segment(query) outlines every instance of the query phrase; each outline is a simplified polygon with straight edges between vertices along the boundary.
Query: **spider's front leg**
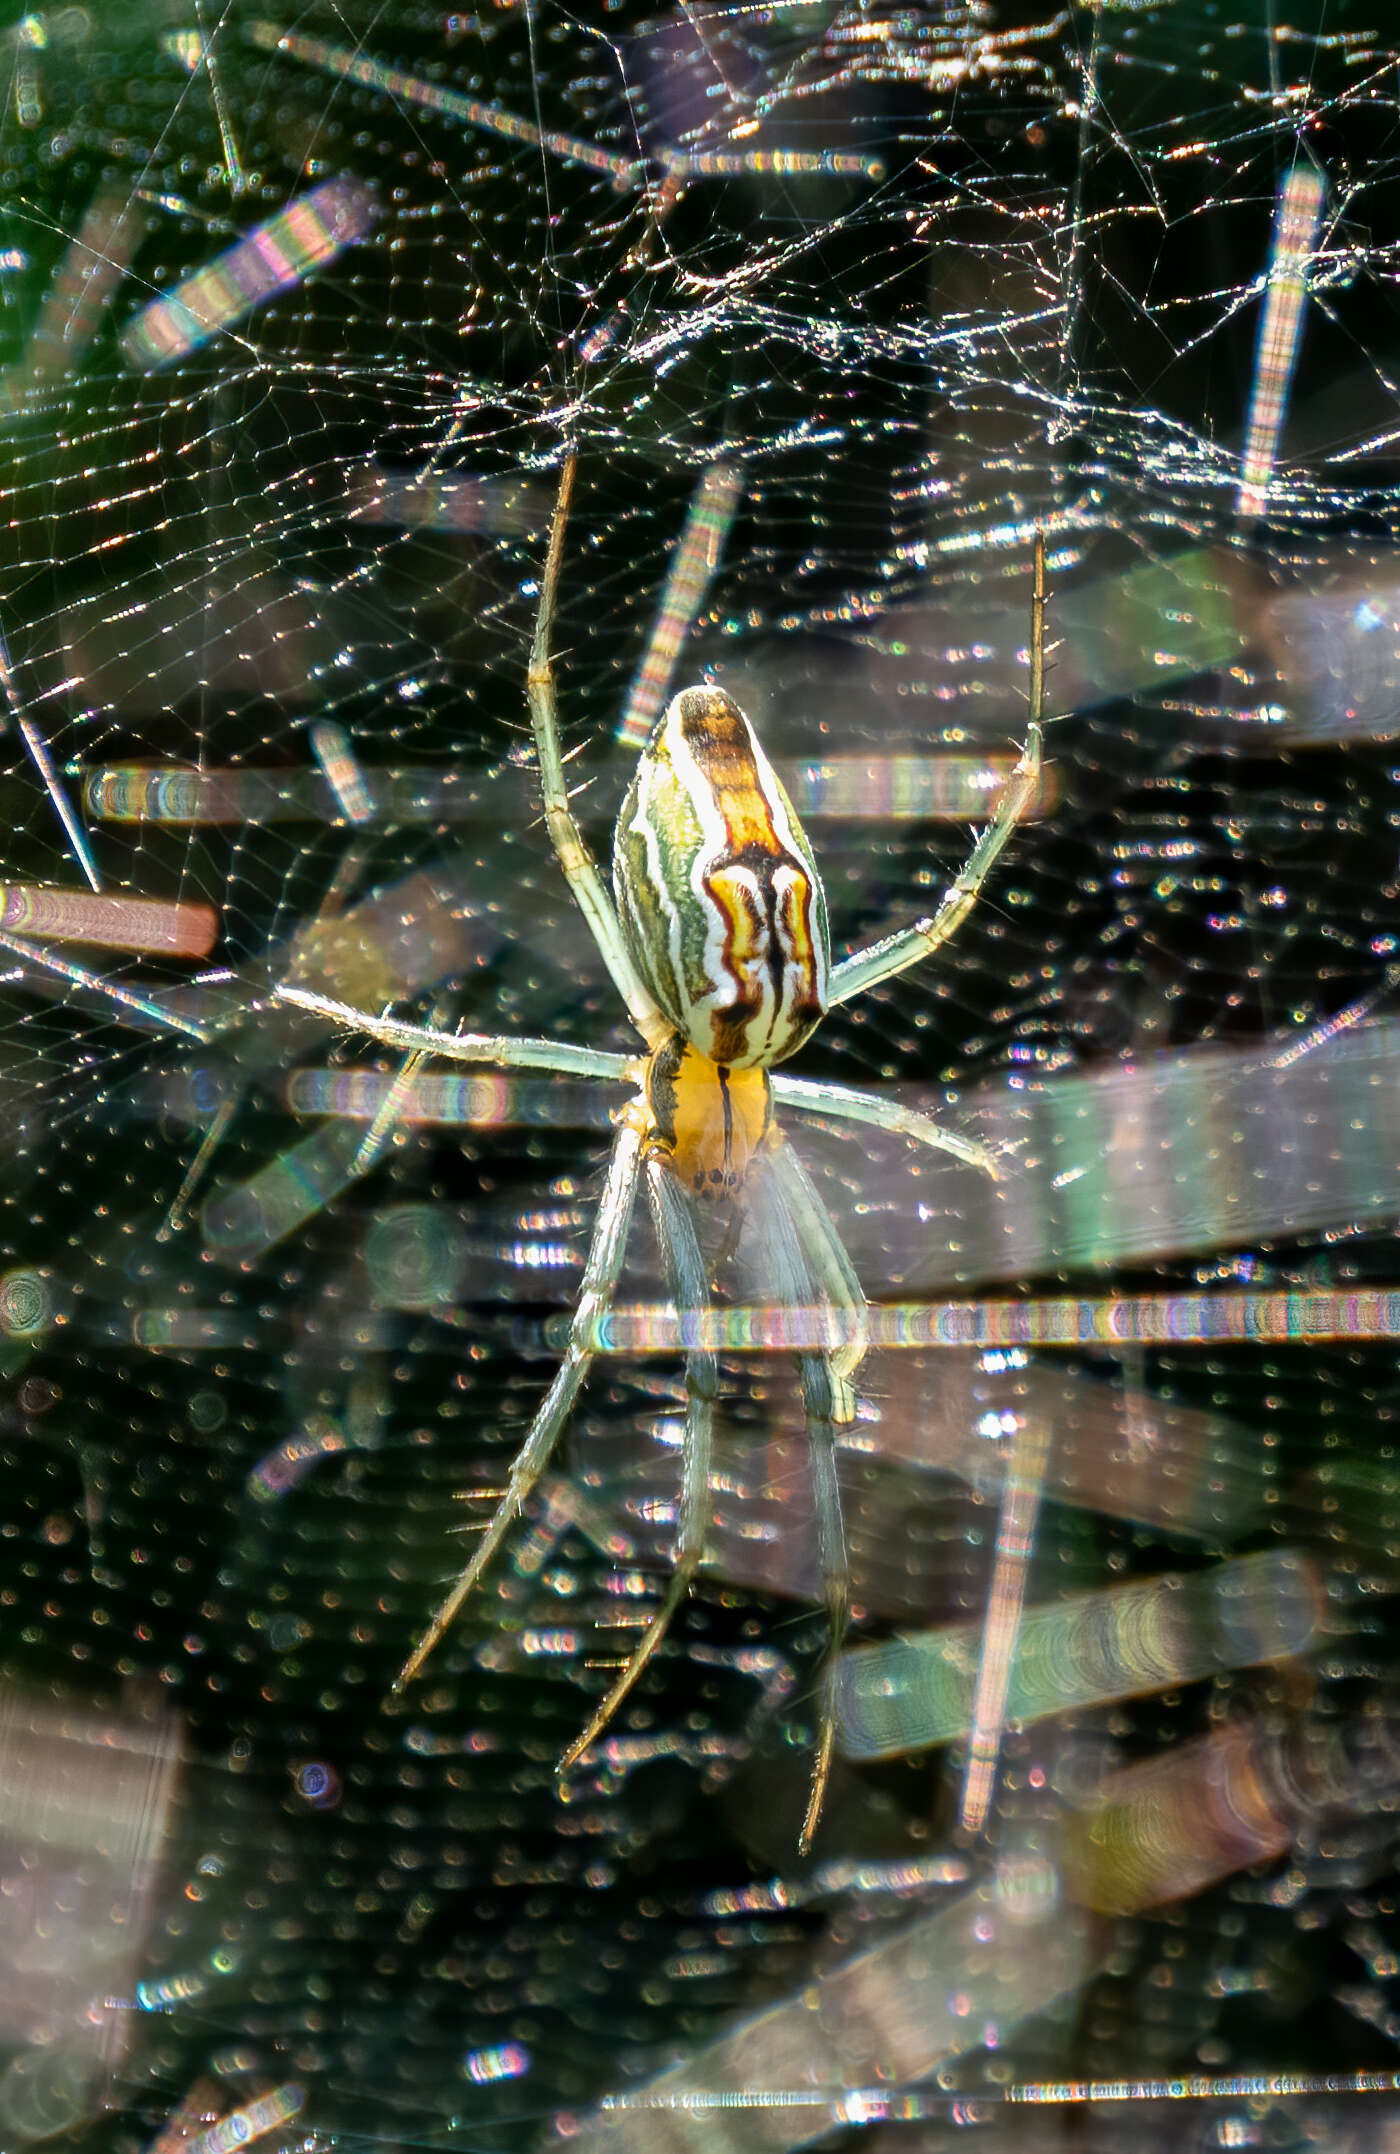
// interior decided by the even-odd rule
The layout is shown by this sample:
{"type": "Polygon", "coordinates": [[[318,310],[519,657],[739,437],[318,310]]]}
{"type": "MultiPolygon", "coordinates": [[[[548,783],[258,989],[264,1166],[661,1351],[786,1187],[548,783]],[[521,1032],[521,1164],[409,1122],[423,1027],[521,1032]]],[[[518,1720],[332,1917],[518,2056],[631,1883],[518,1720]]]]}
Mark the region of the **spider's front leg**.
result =
{"type": "Polygon", "coordinates": [[[1045,585],[1043,536],[1037,532],[1034,552],[1028,726],[1025,747],[992,817],[964,867],[946,891],[935,913],[836,962],[831,971],[829,1001],[833,1005],[849,1000],[924,959],[954,934],[974,905],[984,882],[1035,794],[1039,782],[1043,739],[1045,585]]]}
{"type": "Polygon", "coordinates": [[[560,865],[601,956],[637,1028],[650,1050],[659,1047],[672,1031],[627,950],[611,896],[569,806],[559,735],[551,640],[563,544],[575,471],[575,457],[570,453],[563,466],[551,529],[527,676],[527,694],[539,766],[546,823],[560,865]]]}

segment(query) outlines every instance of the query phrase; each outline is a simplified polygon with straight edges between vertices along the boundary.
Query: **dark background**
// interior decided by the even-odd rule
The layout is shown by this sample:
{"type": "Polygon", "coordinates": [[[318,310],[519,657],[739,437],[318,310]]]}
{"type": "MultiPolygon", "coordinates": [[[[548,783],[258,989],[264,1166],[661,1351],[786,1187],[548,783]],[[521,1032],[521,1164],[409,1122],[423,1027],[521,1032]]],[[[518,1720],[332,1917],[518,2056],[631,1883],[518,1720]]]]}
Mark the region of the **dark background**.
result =
{"type": "MultiPolygon", "coordinates": [[[[2,1883],[14,1913],[0,2031],[0,2144],[145,2149],[183,2102],[210,2119],[294,2082],[305,2101],[268,2145],[531,2148],[967,1886],[811,1883],[821,1864],[957,1857],[975,1884],[1020,1851],[1053,1866],[1062,1823],[1098,1773],[1244,1728],[1262,1759],[1238,1856],[1169,1904],[1105,1917],[1081,1988],[967,2055],[872,2136],[922,2146],[958,2124],[1060,2144],[1380,2144],[1396,2113],[1384,2093],[1004,2110],[1008,2084],[1391,2071],[1400,2027],[1393,1833],[1395,1351],[1384,1339],[1064,1355],[1007,1370],[951,1353],[872,1358],[867,1448],[842,1466],[868,1634],[982,1616],[998,1503],[964,1456],[982,1418],[1065,1379],[1052,1441],[1079,1464],[1076,1500],[1051,1476],[1029,1575],[1033,1602],[1284,1547],[1315,1566],[1328,1635],[1307,1658],[1224,1671],[1010,1733],[987,1834],[958,1840],[959,1747],[838,1771],[814,1858],[795,1858],[820,1647],[794,1373],[778,1358],[726,1362],[719,1530],[769,1564],[702,1584],[626,1718],[637,1749],[559,1789],[553,1765],[587,1714],[619,1598],[646,1596],[663,1560],[681,1370],[670,1355],[601,1365],[560,1452],[552,1495],[582,1490],[596,1537],[545,1506],[409,1694],[388,1691],[550,1380],[546,1322],[572,1301],[607,1137],[606,1103],[575,1084],[529,1084],[502,1127],[401,1127],[383,1158],[274,1240],[242,1184],[319,1129],[321,1168],[343,1170],[365,1130],[294,1115],[289,1071],[398,1063],[266,1004],[292,961],[327,993],[619,1049],[631,1043],[539,825],[522,698],[527,642],[561,445],[581,458],[556,634],[570,767],[600,849],[629,771],[614,734],[697,478],[722,453],[745,490],[685,661],[734,685],[780,760],[1014,750],[1022,736],[1030,529],[1050,533],[1054,801],[1020,833],[956,946],[825,1025],[799,1074],[881,1085],[1019,1145],[1021,1226],[1004,1261],[982,1183],[864,1132],[802,1139],[872,1298],[1387,1284],[1394,1279],[1396,842],[1396,63],[1389,9],[1341,3],[641,12],[311,5],[284,21],[242,0],[4,12],[0,312],[6,379],[0,613],[17,687],[73,798],[114,765],[307,775],[311,724],[334,718],[364,763],[437,775],[463,806],[352,830],[327,807],[192,825],[89,820],[105,887],[213,904],[220,936],[207,972],[74,949],[70,959],[210,1028],[203,1045],[17,956],[0,989],[3,1681],[12,1725],[2,1883]],[[263,19],[647,163],[680,142],[863,153],[885,177],[701,177],[655,222],[643,191],[254,43],[263,19]],[[133,368],[118,340],[139,309],[330,177],[374,191],[373,233],[164,369],[133,368]],[[71,1814],[72,1750],[181,1756],[137,1866],[99,2070],[47,1994],[87,1997],[109,1858],[57,1863],[41,1797],[71,1814]],[[1277,187],[1300,156],[1328,183],[1269,513],[1242,522],[1235,496],[1277,187]],[[518,526],[461,532],[352,514],[367,466],[535,488],[518,526]],[[1096,1509],[1097,1455],[1177,1415],[1209,1457],[1191,1503],[1096,1509]],[[1165,1099],[1171,1058],[1217,1051],[1155,1111],[1143,1201],[1074,1219],[1049,1184],[1137,1152],[1113,1074],[1165,1099]],[[1363,1001],[1368,1078],[1357,1097],[1269,1090],[1266,1062],[1363,1001]],[[96,202],[130,223],[86,333],[44,342],[96,202]],[[368,970],[314,939],[328,902],[382,923],[368,970]],[[229,1103],[201,1188],[170,1213],[220,1103],[229,1103]],[[1226,1203],[1237,1122],[1251,1150],[1251,1203],[1226,1203]],[[215,32],[213,79],[171,40],[215,32]],[[629,1532],[635,1577],[597,1546],[629,1532]]],[[[967,826],[885,815],[812,818],[840,946],[923,909],[969,845],[967,826]]],[[[9,881],[82,881],[14,721],[0,748],[9,881]]],[[[657,1291],[643,1233],[622,1298],[657,1291]]],[[[1186,1765],[1182,1802],[1231,1838],[1186,1765]]]]}

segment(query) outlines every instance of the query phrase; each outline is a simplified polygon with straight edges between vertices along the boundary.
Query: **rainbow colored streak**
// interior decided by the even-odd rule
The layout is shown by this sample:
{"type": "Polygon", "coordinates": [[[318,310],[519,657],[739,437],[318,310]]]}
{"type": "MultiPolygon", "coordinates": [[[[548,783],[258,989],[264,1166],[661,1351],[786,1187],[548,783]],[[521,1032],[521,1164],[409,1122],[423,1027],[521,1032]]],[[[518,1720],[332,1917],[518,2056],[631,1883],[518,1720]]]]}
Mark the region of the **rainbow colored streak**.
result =
{"type": "Polygon", "coordinates": [[[341,727],[329,721],[319,721],[310,728],[310,741],[317,763],[345,818],[358,826],[374,818],[374,805],[364,773],[348,737],[341,727]]]}
{"type": "MultiPolygon", "coordinates": [[[[1400,1338],[1400,1290],[1322,1290],[902,1303],[873,1306],[860,1314],[860,1329],[872,1348],[1075,1347],[1089,1344],[1204,1345],[1228,1342],[1275,1343],[1355,1339],[1380,1341],[1400,1338]]],[[[667,1304],[620,1306],[585,1327],[579,1343],[590,1354],[634,1354],[695,1349],[728,1352],[787,1352],[849,1345],[856,1334],[846,1315],[824,1303],[797,1307],[766,1305],[718,1308],[682,1318],[667,1304]]]]}
{"type": "Polygon", "coordinates": [[[1011,1448],[1001,1500],[994,1567],[971,1715],[971,1731],[959,1821],[965,1833],[979,1833],[986,1822],[993,1789],[1024,1598],[1025,1589],[1051,1434],[1050,1424],[1037,1416],[1021,1416],[1011,1448]]]}
{"type": "Polygon", "coordinates": [[[255,21],[247,25],[246,36],[255,47],[297,60],[326,72],[507,139],[549,151],[562,160],[606,174],[619,190],[640,185],[645,175],[642,164],[574,137],[538,127],[496,105],[474,99],[441,84],[362,57],[351,50],[322,40],[282,30],[272,23],[255,21]]]}
{"type": "MultiPolygon", "coordinates": [[[[1012,754],[973,755],[935,750],[924,755],[882,755],[839,757],[778,768],[795,812],[803,819],[984,821],[994,809],[996,798],[1010,780],[1018,759],[1012,754]]],[[[1021,821],[1039,820],[1051,813],[1061,794],[1054,765],[1046,765],[1021,821]]]]}
{"type": "Polygon", "coordinates": [[[21,406],[28,390],[74,370],[104,320],[115,289],[123,279],[145,228],[144,215],[125,190],[99,193],[89,205],[77,233],[54,272],[33,331],[20,362],[0,375],[0,401],[21,406]]]}
{"type": "Polygon", "coordinates": [[[285,1104],[294,1115],[331,1115],[342,1121],[375,1123],[393,1097],[393,1120],[402,1124],[483,1127],[534,1125],[605,1130],[610,1126],[611,1095],[590,1082],[515,1077],[493,1072],[470,1075],[415,1069],[405,1081],[378,1070],[343,1068],[302,1069],[289,1074],[284,1089],[285,1104]]]}
{"type": "Polygon", "coordinates": [[[73,942],[129,951],[192,958],[207,956],[217,935],[218,919],[212,907],[203,904],[97,894],[82,890],[53,886],[0,883],[0,928],[40,941],[73,942]]]}
{"type": "Polygon", "coordinates": [[[277,293],[301,283],[371,231],[378,214],[377,199],[368,187],[353,179],[335,177],[296,200],[171,291],[154,300],[129,321],[117,342],[130,367],[146,372],[181,359],[233,325],[277,293]]]}
{"type": "Polygon", "coordinates": [[[524,537],[549,525],[551,500],[543,488],[525,479],[474,478],[428,470],[400,470],[368,463],[353,470],[347,481],[347,511],[354,521],[409,530],[433,530],[524,537]]]}
{"type": "MultiPolygon", "coordinates": [[[[1327,1604],[1321,1578],[1308,1561],[1287,1551],[1270,1551],[1216,1564],[1205,1572],[1160,1577],[1038,1605],[1019,1615],[1019,1635],[1000,1680],[996,1730],[1004,1717],[1022,1723],[1197,1681],[1232,1668],[1270,1663],[1306,1652],[1322,1634],[1327,1604]]],[[[839,1661],[838,1741],[844,1756],[872,1759],[904,1754],[972,1735],[972,1765],[987,1723],[978,1724],[984,1684],[971,1673],[981,1626],[974,1620],[847,1650],[839,1661]]]]}
{"type": "MultiPolygon", "coordinates": [[[[142,764],[117,764],[87,771],[83,783],[83,807],[91,819],[111,823],[155,822],[183,826],[328,820],[345,811],[327,763],[313,771],[239,767],[194,769],[142,764]]],[[[1015,766],[1015,756],[935,751],[923,756],[873,755],[776,766],[797,814],[805,820],[909,820],[984,821],[1015,766]]],[[[358,764],[372,820],[379,823],[465,821],[487,817],[478,777],[469,770],[358,764]]],[[[1047,766],[1023,820],[1038,820],[1053,811],[1061,792],[1054,766],[1047,766]]]]}
{"type": "Polygon", "coordinates": [[[253,1261],[330,1206],[356,1179],[355,1161],[360,1149],[360,1133],[354,1128],[336,1122],[318,1130],[280,1154],[243,1183],[215,1191],[200,1214],[203,1239],[211,1253],[229,1262],[253,1261]]]}
{"type": "Polygon", "coordinates": [[[1175,2078],[1133,2081],[1031,2082],[1007,2087],[998,2099],[1017,2104],[1072,2104],[1127,2101],[1267,2099],[1336,2094],[1400,2092],[1400,2071],[1361,2072],[1345,2073],[1263,2073],[1236,2075],[1187,2075],[1175,2078]]]}
{"type": "Polygon", "coordinates": [[[298,2114],[306,2104],[304,2090],[298,2083],[288,2082],[272,2092],[233,2111],[185,2144],[184,2154],[232,2154],[298,2114]]]}
{"type": "Polygon", "coordinates": [[[693,496],[682,534],[676,548],[650,642],[633,682],[616,733],[617,740],[640,751],[646,745],[667,696],[679,654],[702,603],[744,489],[744,475],[739,467],[719,461],[705,472],[693,496]]]}
{"type": "Polygon", "coordinates": [[[823,1967],[818,1985],[805,1980],[786,1996],[745,2018],[644,2085],[606,2098],[569,2141],[573,2154],[647,2154],[692,2141],[676,2123],[662,2123],[660,2112],[763,2111],[761,2129],[736,2134],[718,2122],[694,2144],[761,2146],[771,2154],[808,2143],[834,2122],[862,2123],[899,2101],[899,2087],[936,2084],[940,2069],[968,2051],[1005,2044],[1021,2022],[1081,1987],[1101,1950],[1083,1920],[1040,1887],[1045,1865],[1033,1865],[1024,1892],[1003,1876],[961,1894],[934,1914],[915,1918],[823,1967]]]}
{"type": "Polygon", "coordinates": [[[747,151],[668,152],[664,160],[667,178],[683,182],[693,178],[791,176],[834,176],[859,178],[878,183],[885,175],[885,167],[879,159],[857,153],[754,149],[747,151]]]}
{"type": "Polygon", "coordinates": [[[1258,342],[1236,509],[1242,520],[1264,515],[1280,432],[1297,359],[1302,310],[1307,288],[1307,270],[1326,196],[1326,180],[1311,163],[1302,158],[1292,168],[1279,192],[1258,342]]]}
{"type": "Polygon", "coordinates": [[[245,1485],[247,1493],[259,1503],[276,1500],[303,1479],[320,1459],[345,1451],[348,1440],[339,1423],[326,1415],[312,1415],[296,1434],[285,1439],[265,1455],[248,1475],[245,1485]]]}
{"type": "Polygon", "coordinates": [[[208,1043],[216,1036],[214,1029],[179,1011],[103,978],[45,948],[0,931],[0,946],[30,965],[36,966],[112,1003],[118,1011],[124,1009],[164,1029],[208,1043]]]}
{"type": "MultiPolygon", "coordinates": [[[[1108,1775],[1090,1804],[1066,1817],[1060,1841],[1062,1872],[1068,1890],[1080,1905],[1105,1913],[1127,1914],[1199,1893],[1238,1870],[1278,1859],[1289,1849],[1309,1815],[1322,1807],[1318,1792],[1304,1792],[1277,1727],[1241,1721],[1108,1775]]],[[[1341,1802],[1354,1811],[1339,1788],[1341,1802]]]]}

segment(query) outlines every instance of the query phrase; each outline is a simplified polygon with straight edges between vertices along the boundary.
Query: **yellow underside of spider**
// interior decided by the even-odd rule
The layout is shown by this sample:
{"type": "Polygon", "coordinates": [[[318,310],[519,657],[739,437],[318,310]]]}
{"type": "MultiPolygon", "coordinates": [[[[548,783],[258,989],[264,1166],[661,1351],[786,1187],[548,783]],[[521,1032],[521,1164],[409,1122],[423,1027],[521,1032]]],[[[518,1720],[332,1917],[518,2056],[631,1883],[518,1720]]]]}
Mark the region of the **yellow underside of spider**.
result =
{"type": "Polygon", "coordinates": [[[752,1159],[764,1144],[772,1141],[772,1089],[766,1070],[759,1067],[731,1068],[714,1062],[677,1036],[647,1059],[644,1098],[630,1112],[645,1115],[644,1139],[648,1147],[665,1150],[683,1186],[701,1202],[740,1194],[752,1159]]]}

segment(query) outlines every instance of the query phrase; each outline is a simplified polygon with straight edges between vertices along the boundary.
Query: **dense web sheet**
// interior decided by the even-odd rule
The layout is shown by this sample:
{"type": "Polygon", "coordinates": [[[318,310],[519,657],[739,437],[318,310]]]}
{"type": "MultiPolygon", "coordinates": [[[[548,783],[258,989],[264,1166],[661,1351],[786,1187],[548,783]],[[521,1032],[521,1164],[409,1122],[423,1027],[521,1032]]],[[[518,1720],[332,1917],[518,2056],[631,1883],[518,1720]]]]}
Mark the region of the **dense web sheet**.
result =
{"type": "Polygon", "coordinates": [[[0,79],[0,786],[8,835],[0,894],[0,1592],[7,1617],[0,1691],[0,2137],[90,2147],[776,2148],[842,2135],[913,2146],[955,2121],[1074,2144],[1381,2145],[1400,2113],[1394,1802],[1400,1007],[1396,24],[1380,0],[608,8],[137,0],[3,12],[0,79]],[[767,1306],[758,1222],[710,1332],[722,1366],[713,1532],[702,1582],[607,1739],[561,1780],[554,1770],[661,1591],[677,1507],[684,1337],[639,1232],[593,1379],[524,1521],[419,1680],[391,1690],[553,1375],[620,1093],[597,1076],[638,1046],[548,847],[525,707],[525,666],[560,466],[579,456],[554,635],[573,807],[600,854],[645,735],[673,686],[717,681],[755,720],[822,861],[838,951],[932,910],[1025,738],[1031,550],[1043,532],[1050,577],[1049,767],[979,906],[936,959],[836,1011],[785,1077],[870,1090],[996,1152],[1001,1174],[779,1102],[870,1299],[875,1342],[840,1458],[858,1618],[839,1665],[839,1758],[816,1852],[796,1858],[825,1627],[794,1348],[832,1343],[833,1310],[767,1306]],[[564,1074],[422,1061],[275,995],[280,985],[411,1025],[550,1038],[584,1051],[564,1074]]]}

